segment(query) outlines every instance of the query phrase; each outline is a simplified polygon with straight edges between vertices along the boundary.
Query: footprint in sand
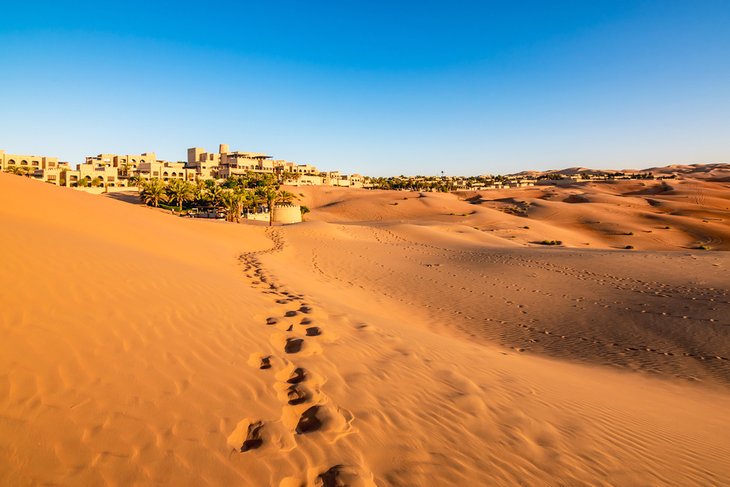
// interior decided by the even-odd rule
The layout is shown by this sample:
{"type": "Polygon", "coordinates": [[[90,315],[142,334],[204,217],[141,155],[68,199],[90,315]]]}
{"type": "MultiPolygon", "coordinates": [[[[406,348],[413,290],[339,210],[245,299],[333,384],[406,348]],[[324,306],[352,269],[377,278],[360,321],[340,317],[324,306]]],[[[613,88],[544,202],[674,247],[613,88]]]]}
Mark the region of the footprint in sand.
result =
{"type": "Polygon", "coordinates": [[[284,351],[289,354],[292,354],[300,352],[304,343],[304,340],[300,338],[287,338],[284,348],[284,351]]]}
{"type": "Polygon", "coordinates": [[[263,441],[261,438],[261,431],[263,427],[263,422],[259,421],[249,425],[246,438],[242,444],[240,451],[245,452],[250,450],[259,448],[262,445],[263,441]]]}
{"type": "Polygon", "coordinates": [[[278,323],[278,319],[274,317],[268,317],[266,320],[266,324],[269,325],[274,325],[274,324],[278,323]]]}
{"type": "Polygon", "coordinates": [[[344,465],[335,465],[319,475],[316,480],[317,483],[315,484],[323,487],[335,487],[339,486],[348,485],[342,481],[341,477],[342,477],[341,473],[343,469],[344,465]]]}
{"type": "Polygon", "coordinates": [[[319,430],[323,426],[322,420],[317,416],[320,410],[320,406],[312,406],[303,412],[299,420],[295,430],[297,434],[305,434],[319,430]]]}
{"type": "Polygon", "coordinates": [[[373,487],[376,485],[372,478],[372,474],[367,474],[357,467],[342,465],[335,465],[325,471],[319,474],[315,480],[314,485],[318,487],[341,487],[345,486],[356,487],[373,487]]]}
{"type": "Polygon", "coordinates": [[[228,444],[240,452],[246,452],[261,447],[263,443],[262,432],[264,425],[263,421],[245,419],[238,423],[237,427],[231,434],[228,439],[228,444]]]}
{"type": "Polygon", "coordinates": [[[301,404],[307,401],[311,396],[301,387],[295,384],[287,387],[287,403],[290,405],[296,405],[301,404]]]}
{"type": "Polygon", "coordinates": [[[305,379],[307,374],[304,368],[298,367],[291,372],[289,378],[285,381],[290,384],[297,384],[303,382],[305,379]]]}
{"type": "Polygon", "coordinates": [[[315,327],[310,327],[306,329],[306,335],[309,336],[317,336],[321,335],[322,331],[319,327],[313,326],[315,327]]]}
{"type": "Polygon", "coordinates": [[[251,367],[257,368],[263,370],[269,369],[272,367],[272,363],[273,355],[266,355],[259,353],[252,353],[249,358],[247,362],[251,367]]]}

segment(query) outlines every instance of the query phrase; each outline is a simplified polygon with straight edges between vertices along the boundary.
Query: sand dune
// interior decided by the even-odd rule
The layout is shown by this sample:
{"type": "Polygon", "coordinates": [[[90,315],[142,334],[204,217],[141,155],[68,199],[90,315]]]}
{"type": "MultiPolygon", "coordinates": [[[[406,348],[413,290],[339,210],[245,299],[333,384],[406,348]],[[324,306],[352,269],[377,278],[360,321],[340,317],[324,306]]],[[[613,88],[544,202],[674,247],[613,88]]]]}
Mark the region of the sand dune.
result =
{"type": "Polygon", "coordinates": [[[730,250],[730,184],[687,179],[667,182],[653,181],[623,181],[562,186],[542,186],[516,189],[462,192],[454,194],[353,190],[338,188],[291,188],[302,196],[302,201],[315,210],[308,219],[333,223],[384,222],[408,222],[418,225],[447,224],[450,229],[483,232],[487,241],[497,236],[501,245],[529,246],[545,240],[560,240],[565,246],[581,248],[603,248],[620,249],[630,246],[638,250],[673,250],[706,247],[717,250],[730,250]]]}
{"type": "MultiPolygon", "coordinates": [[[[643,169],[629,168],[623,169],[618,172],[629,174],[642,173],[650,173],[656,176],[677,176],[681,178],[703,179],[713,181],[723,181],[727,182],[730,178],[730,164],[726,163],[701,163],[697,164],[677,164],[652,167],[643,169]]],[[[580,166],[561,169],[542,171],[528,170],[513,174],[518,176],[537,177],[547,174],[556,174],[568,176],[583,174],[615,173],[618,171],[612,169],[595,169],[580,166]]]]}
{"type": "Polygon", "coordinates": [[[730,374],[728,258],[724,252],[687,250],[701,240],[720,250],[728,245],[727,190],[718,182],[678,181],[671,190],[642,194],[654,186],[635,183],[449,195],[297,187],[313,210],[307,224],[270,228],[175,218],[163,212],[0,174],[0,221],[5,229],[0,264],[0,331],[0,483],[6,485],[388,485],[724,485],[730,483],[730,414],[727,409],[730,374]],[[560,249],[530,242],[546,239],[562,240],[560,249]],[[612,250],[629,241],[637,250],[612,250]],[[587,202],[564,202],[577,193],[587,202]]]}

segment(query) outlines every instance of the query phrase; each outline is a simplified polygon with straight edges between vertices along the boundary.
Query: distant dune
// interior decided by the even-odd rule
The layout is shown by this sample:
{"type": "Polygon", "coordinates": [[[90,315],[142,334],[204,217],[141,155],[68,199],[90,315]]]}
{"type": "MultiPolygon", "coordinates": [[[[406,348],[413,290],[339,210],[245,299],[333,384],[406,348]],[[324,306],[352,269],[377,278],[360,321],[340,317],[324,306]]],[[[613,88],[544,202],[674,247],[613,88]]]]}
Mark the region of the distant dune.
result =
{"type": "Polygon", "coordinates": [[[584,167],[569,167],[569,168],[540,171],[532,170],[519,172],[514,174],[519,176],[536,177],[541,175],[558,174],[565,176],[571,176],[579,174],[592,174],[621,172],[629,174],[634,173],[650,173],[656,176],[669,176],[673,175],[698,179],[711,179],[715,180],[730,177],[730,164],[726,163],[704,163],[702,164],[680,165],[680,164],[652,167],[643,169],[629,168],[619,170],[607,169],[596,169],[584,167]]]}
{"type": "Polygon", "coordinates": [[[271,485],[276,486],[587,485],[730,485],[730,287],[727,276],[730,259],[730,192],[727,183],[690,178],[667,181],[630,181],[447,194],[306,187],[292,189],[311,210],[304,224],[271,228],[178,218],[162,211],[0,173],[0,284],[0,485],[271,485]]]}
{"type": "Polygon", "coordinates": [[[578,248],[622,249],[629,246],[636,250],[681,250],[703,248],[718,250],[730,250],[730,184],[689,179],[662,181],[617,181],[479,191],[465,191],[454,194],[356,190],[312,187],[289,188],[293,192],[303,195],[302,202],[314,210],[308,219],[330,222],[408,222],[420,225],[446,225],[451,231],[469,232],[476,241],[499,246],[534,246],[545,240],[561,240],[562,246],[578,248]]]}

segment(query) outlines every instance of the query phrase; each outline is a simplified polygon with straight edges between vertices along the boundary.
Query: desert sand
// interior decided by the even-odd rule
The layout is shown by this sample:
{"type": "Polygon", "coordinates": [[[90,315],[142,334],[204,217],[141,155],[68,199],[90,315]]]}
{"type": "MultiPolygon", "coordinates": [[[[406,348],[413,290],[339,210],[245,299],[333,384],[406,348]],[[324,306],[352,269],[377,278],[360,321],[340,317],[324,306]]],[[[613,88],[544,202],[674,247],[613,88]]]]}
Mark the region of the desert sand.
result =
{"type": "Polygon", "coordinates": [[[271,486],[560,485],[682,486],[730,485],[730,256],[730,184],[721,177],[691,177],[667,182],[637,181],[448,194],[291,187],[312,210],[304,224],[275,227],[176,218],[163,211],[0,173],[0,310],[0,485],[234,485],[271,486]]]}

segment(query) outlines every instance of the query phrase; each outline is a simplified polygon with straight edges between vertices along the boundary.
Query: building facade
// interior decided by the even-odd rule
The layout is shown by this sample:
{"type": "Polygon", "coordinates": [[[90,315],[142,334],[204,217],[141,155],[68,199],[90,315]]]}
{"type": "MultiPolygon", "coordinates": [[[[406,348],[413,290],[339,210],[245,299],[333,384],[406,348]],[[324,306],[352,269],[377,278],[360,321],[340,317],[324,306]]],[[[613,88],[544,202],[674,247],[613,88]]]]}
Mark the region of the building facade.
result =
{"type": "Polygon", "coordinates": [[[218,153],[212,153],[198,147],[187,149],[187,162],[174,162],[158,160],[155,152],[147,152],[139,154],[122,154],[104,153],[85,157],[84,162],[71,169],[68,163],[60,162],[54,157],[0,153],[0,171],[18,170],[49,183],[71,187],[82,187],[91,186],[109,188],[136,186],[130,183],[132,177],[148,179],[158,178],[164,181],[179,180],[190,181],[224,179],[231,176],[241,176],[251,172],[277,175],[285,184],[298,185],[324,185],[354,187],[362,187],[363,179],[360,175],[343,175],[336,171],[325,173],[319,172],[316,166],[308,164],[297,164],[291,161],[275,160],[270,156],[262,153],[238,151],[230,151],[228,144],[220,144],[218,153]]]}

